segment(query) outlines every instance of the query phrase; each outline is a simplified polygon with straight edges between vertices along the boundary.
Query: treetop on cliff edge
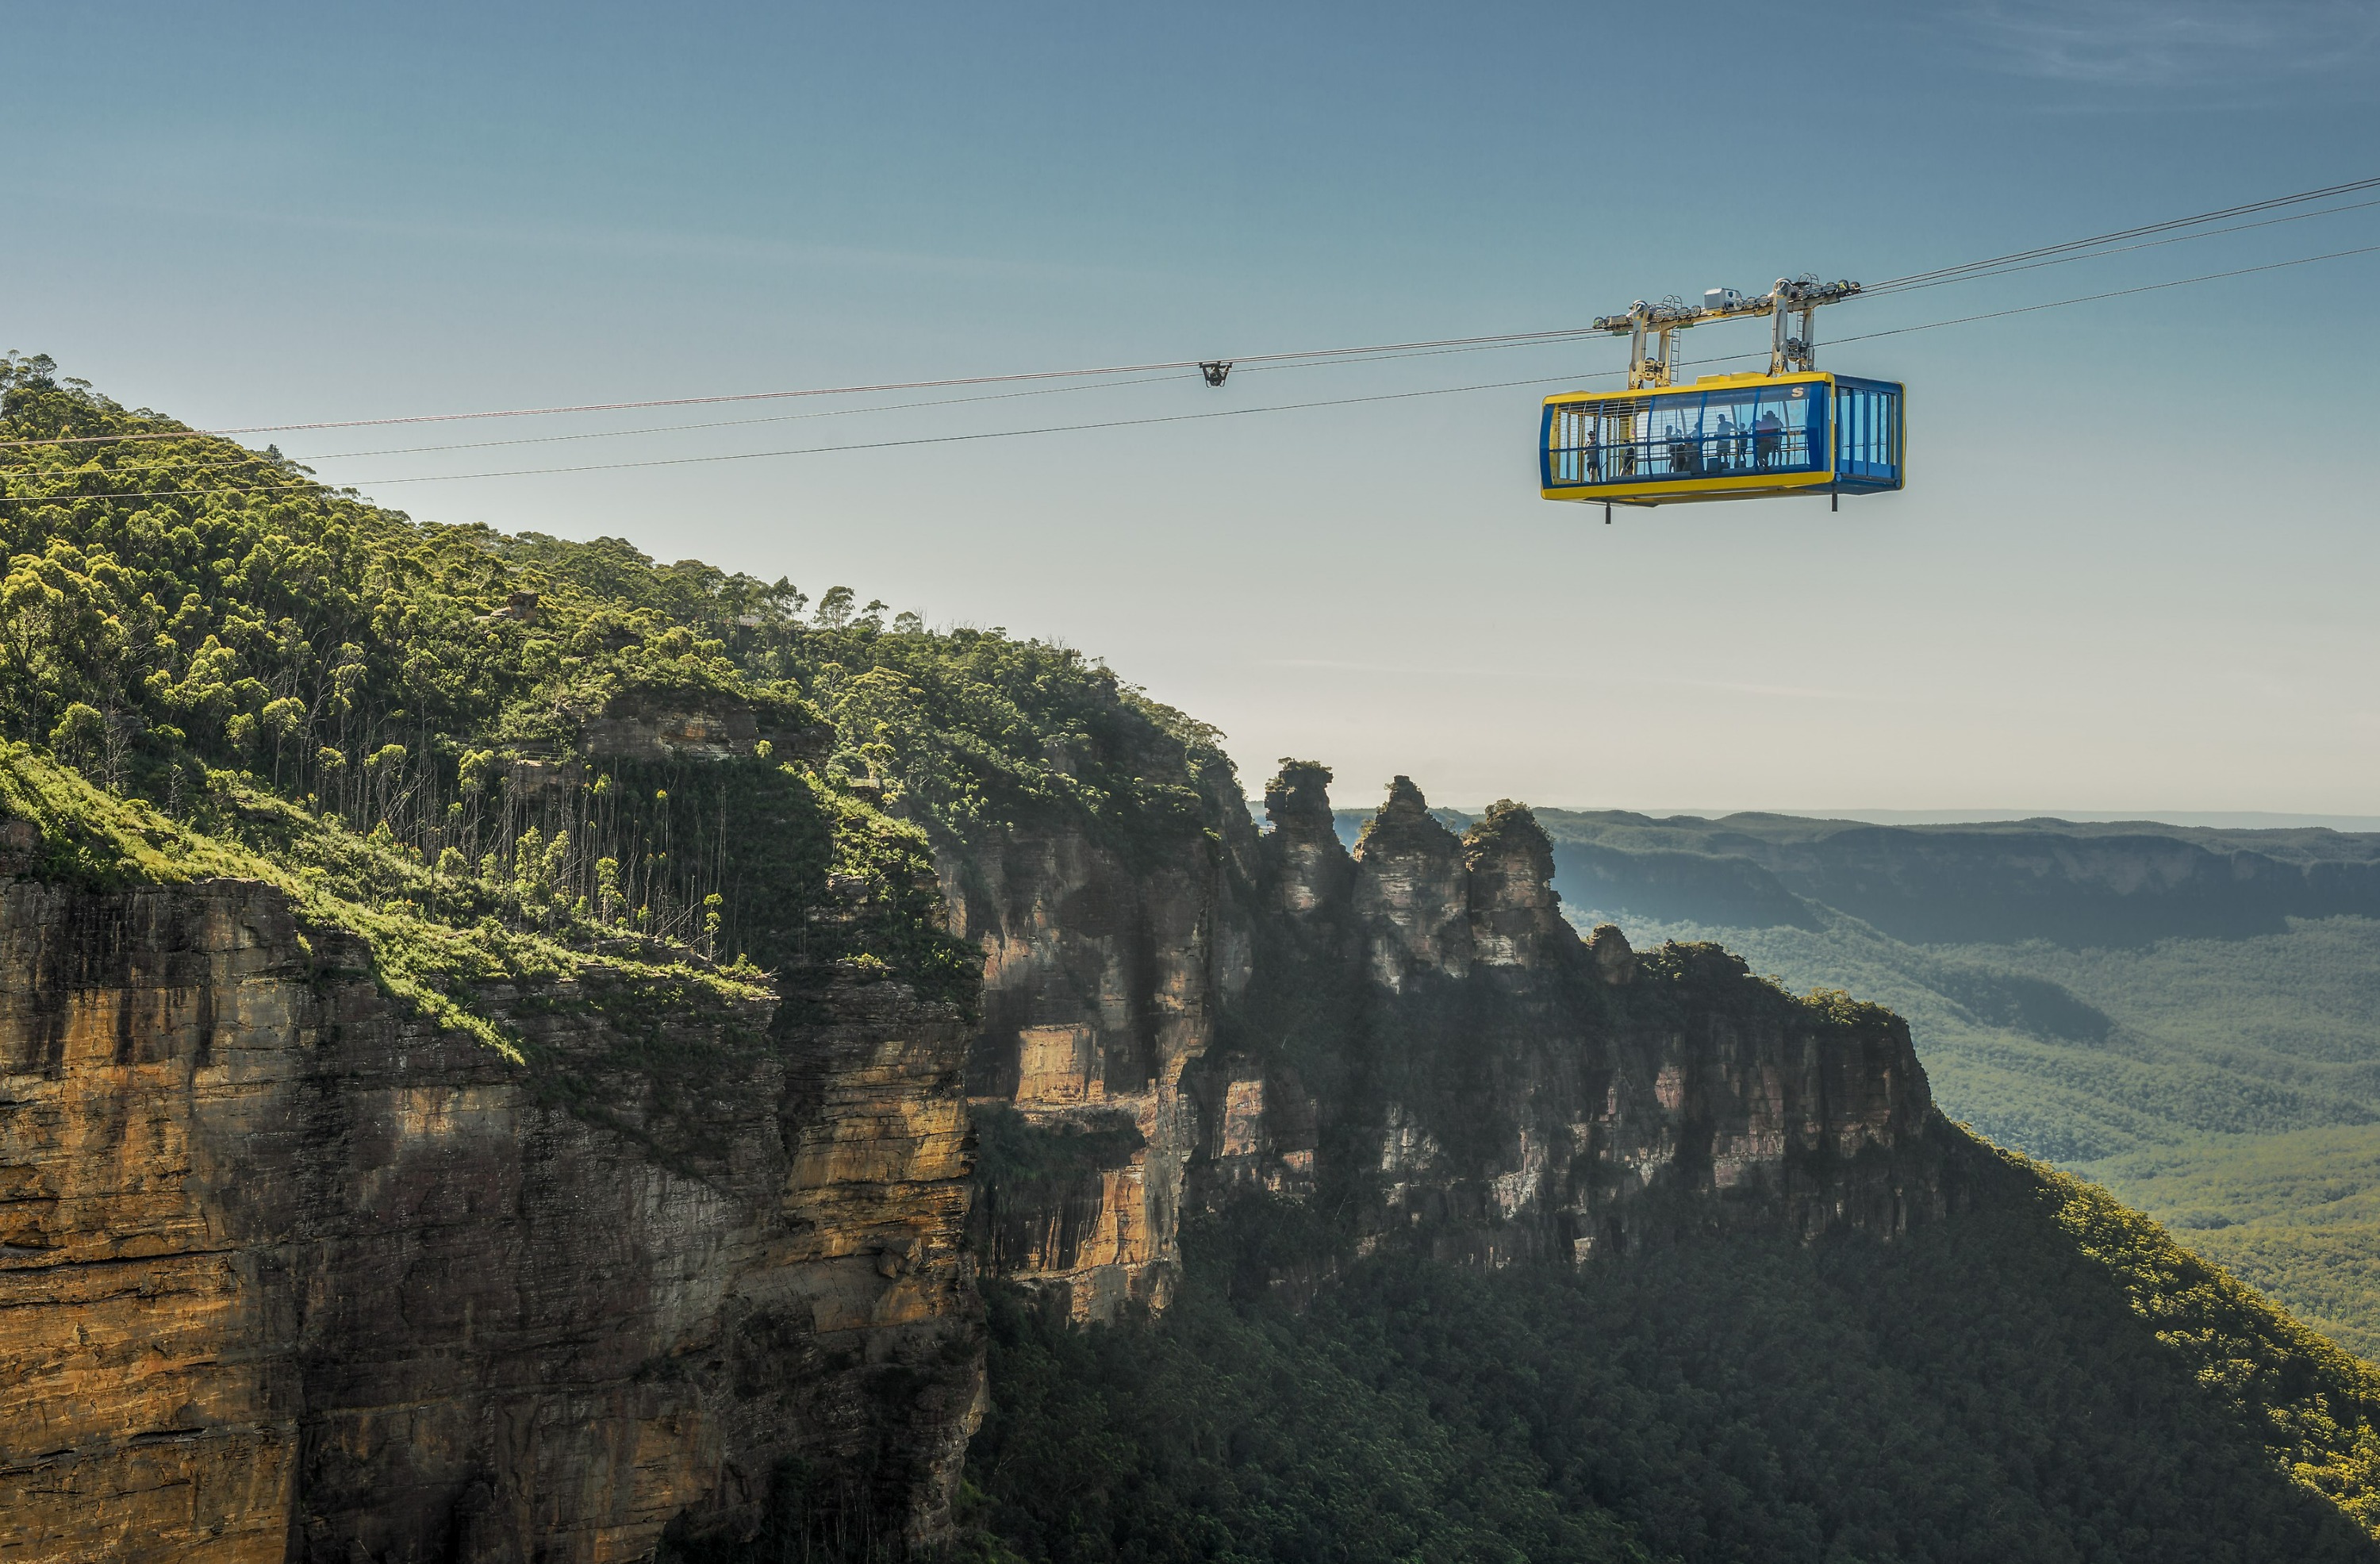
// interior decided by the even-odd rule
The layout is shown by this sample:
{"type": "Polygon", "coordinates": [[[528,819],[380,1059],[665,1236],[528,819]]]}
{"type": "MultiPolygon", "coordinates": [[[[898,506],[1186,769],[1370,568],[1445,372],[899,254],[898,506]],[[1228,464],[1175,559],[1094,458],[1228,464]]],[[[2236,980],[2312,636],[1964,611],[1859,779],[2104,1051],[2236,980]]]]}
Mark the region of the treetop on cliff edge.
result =
{"type": "Polygon", "coordinates": [[[1466,862],[1474,869],[1490,857],[1517,853],[1524,857],[1540,881],[1550,881],[1554,872],[1550,840],[1528,807],[1507,799],[1495,801],[1463,835],[1466,862]]]}
{"type": "Polygon", "coordinates": [[[1280,760],[1278,773],[1266,788],[1264,797],[1267,814],[1278,825],[1293,823],[1302,825],[1330,828],[1331,813],[1328,789],[1334,776],[1331,769],[1318,762],[1284,757],[1280,760]]]}

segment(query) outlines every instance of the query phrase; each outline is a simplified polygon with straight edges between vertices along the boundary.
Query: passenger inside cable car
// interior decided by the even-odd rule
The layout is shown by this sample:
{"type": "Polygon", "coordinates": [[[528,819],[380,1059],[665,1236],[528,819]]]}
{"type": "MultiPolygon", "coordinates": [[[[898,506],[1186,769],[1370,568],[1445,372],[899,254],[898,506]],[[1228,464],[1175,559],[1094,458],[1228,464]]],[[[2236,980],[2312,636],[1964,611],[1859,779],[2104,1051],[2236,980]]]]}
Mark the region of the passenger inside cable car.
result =
{"type": "Polygon", "coordinates": [[[1776,465],[1781,441],[1782,424],[1773,409],[1761,412],[1755,429],[1755,461],[1759,470],[1766,470],[1776,465]]]}

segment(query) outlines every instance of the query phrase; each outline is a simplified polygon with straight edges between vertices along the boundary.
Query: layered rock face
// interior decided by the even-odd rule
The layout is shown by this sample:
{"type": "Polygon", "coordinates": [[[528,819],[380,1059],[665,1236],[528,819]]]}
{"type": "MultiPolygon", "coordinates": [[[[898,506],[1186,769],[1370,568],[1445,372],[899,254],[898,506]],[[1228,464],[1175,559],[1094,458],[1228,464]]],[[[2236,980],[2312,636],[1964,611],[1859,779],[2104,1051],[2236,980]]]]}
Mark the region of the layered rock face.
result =
{"type": "MultiPolygon", "coordinates": [[[[1364,1228],[1358,1248],[1407,1243],[1441,1258],[1497,1265],[1522,1258],[1587,1260],[1693,1230],[1742,1225],[1811,1236],[1845,1226],[1889,1234],[1942,1211],[1948,1198],[1925,1081],[1900,1020],[1872,1006],[1819,1007],[1787,997],[1715,947],[1671,947],[1641,959],[1613,926],[1583,943],[1560,914],[1549,844],[1525,809],[1501,802],[1460,839],[1431,817],[1418,790],[1401,776],[1357,843],[1343,902],[1319,901],[1314,917],[1340,933],[1282,952],[1274,986],[1315,989],[1351,944],[1367,977],[1324,1050],[1336,1057],[1340,1082],[1329,1100],[1283,1105],[1284,1117],[1300,1126],[1320,1109],[1324,1162],[1318,1174],[1364,1228]]],[[[1307,874],[1306,854],[1283,855],[1282,874],[1307,874]]]]}
{"type": "MultiPolygon", "coordinates": [[[[0,1557],[14,1560],[590,1561],[648,1558],[664,1529],[748,1531],[772,1484],[805,1470],[858,1531],[915,1539],[940,1530],[981,1390],[978,1313],[958,1245],[965,1204],[960,1018],[889,983],[836,982],[789,1049],[760,1045],[767,1013],[662,1016],[652,1046],[712,1048],[742,1068],[666,1115],[639,1081],[604,1078],[576,1114],[540,1097],[540,1076],[470,1041],[430,1030],[381,994],[344,937],[298,926],[279,892],[245,881],[101,894],[18,882],[0,889],[0,1557]]],[[[517,997],[514,1022],[552,1057],[595,1057],[615,1041],[565,986],[517,997]]]]}
{"type": "Polygon", "coordinates": [[[1234,847],[1245,855],[1255,841],[1244,813],[1235,840],[1210,839],[1196,820],[1153,841],[1117,842],[1072,826],[1014,831],[942,852],[942,879],[955,933],[984,947],[983,1023],[969,1050],[968,1095],[978,1118],[1006,1113],[1019,1122],[985,1141],[1039,1152],[1030,1177],[987,1169],[978,1250],[997,1272],[1051,1289],[1077,1320],[1106,1319],[1128,1300],[1162,1307],[1178,1270],[1178,1226],[1184,1178],[1200,1132],[1196,1102],[1184,1091],[1184,1070],[1210,1049],[1220,1009],[1247,982],[1250,937],[1239,899],[1229,892],[1234,847]]]}
{"type": "Polygon", "coordinates": [[[1640,958],[1613,926],[1583,942],[1560,915],[1548,842],[1524,808],[1500,803],[1460,839],[1432,817],[1418,788],[1400,776],[1351,855],[1332,832],[1324,768],[1289,762],[1266,793],[1270,832],[1244,843],[1216,816],[1217,872],[1141,878],[1143,901],[1129,900],[1120,863],[1055,873],[1049,847],[1028,881],[1040,889],[971,932],[990,937],[1000,1021],[978,1040],[976,1060],[1054,1057],[1063,1069],[976,1073],[978,1111],[1085,1118],[1105,1055],[1092,996],[1179,995],[1160,1080],[1135,1110],[1146,1144],[1122,1167],[1019,1201],[987,1163],[984,1198],[1022,1210],[1050,1240],[1042,1249],[994,1246],[992,1268],[1016,1280],[1069,1286],[1077,1317],[1098,1317],[1123,1295],[1163,1302],[1179,1199],[1220,1203],[1248,1188],[1319,1202],[1354,1225],[1357,1252],[1403,1245],[1449,1260],[1495,1265],[1528,1258],[1582,1263],[1690,1231],[1740,1226],[1812,1235],[1847,1227],[1889,1235],[1943,1211],[1949,1199],[1927,1086],[1902,1022],[1875,1007],[1813,1004],[1786,996],[1715,947],[1674,947],[1640,958]],[[1161,984],[1134,987],[1133,941],[1164,945],[1165,930],[1187,932],[1161,984]],[[1163,924],[1102,917],[1095,939],[1072,907],[1163,909],[1163,924]],[[1219,963],[1208,929],[1247,929],[1246,961],[1219,963]],[[1100,1265],[1123,1267],[1114,1283],[1093,1280],[1100,1265]]]}

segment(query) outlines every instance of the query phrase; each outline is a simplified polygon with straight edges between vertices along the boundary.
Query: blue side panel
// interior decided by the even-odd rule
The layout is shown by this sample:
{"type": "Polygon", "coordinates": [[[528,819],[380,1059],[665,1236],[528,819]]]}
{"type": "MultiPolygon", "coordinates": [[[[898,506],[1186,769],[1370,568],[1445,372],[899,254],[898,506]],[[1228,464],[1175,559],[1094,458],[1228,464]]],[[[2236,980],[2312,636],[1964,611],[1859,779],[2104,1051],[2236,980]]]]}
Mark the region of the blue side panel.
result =
{"type": "Polygon", "coordinates": [[[1901,485],[1902,402],[1903,387],[1899,384],[1837,376],[1838,410],[1834,450],[1836,477],[1840,486],[1859,493],[1896,489],[1901,485]]]}

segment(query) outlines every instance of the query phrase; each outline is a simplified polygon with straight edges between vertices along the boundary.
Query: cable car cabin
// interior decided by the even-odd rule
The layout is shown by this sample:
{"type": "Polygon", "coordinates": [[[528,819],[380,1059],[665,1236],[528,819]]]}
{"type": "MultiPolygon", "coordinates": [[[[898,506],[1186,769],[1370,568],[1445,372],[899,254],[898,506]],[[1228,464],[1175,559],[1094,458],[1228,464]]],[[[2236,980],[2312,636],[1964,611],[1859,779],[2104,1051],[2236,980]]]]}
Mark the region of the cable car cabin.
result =
{"type": "Polygon", "coordinates": [[[1701,377],[1689,387],[1560,395],[1546,398],[1541,442],[1541,489],[1544,498],[1644,505],[1763,497],[1804,493],[1873,494],[1902,487],[1905,430],[1902,385],[1807,371],[1781,375],[1749,373],[1701,377]]]}

